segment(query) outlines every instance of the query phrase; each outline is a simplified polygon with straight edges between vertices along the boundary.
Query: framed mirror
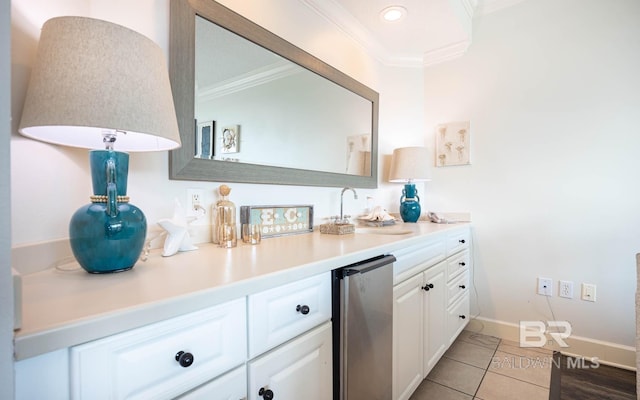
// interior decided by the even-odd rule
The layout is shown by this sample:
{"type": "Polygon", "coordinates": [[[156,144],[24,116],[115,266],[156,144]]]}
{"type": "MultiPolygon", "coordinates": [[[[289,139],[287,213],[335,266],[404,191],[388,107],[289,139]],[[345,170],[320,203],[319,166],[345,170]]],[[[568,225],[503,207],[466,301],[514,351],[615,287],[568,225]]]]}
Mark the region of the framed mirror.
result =
{"type": "Polygon", "coordinates": [[[314,186],[377,188],[377,165],[378,93],[213,0],[171,0],[171,8],[169,69],[182,143],[182,147],[170,152],[170,179],[314,186]]]}

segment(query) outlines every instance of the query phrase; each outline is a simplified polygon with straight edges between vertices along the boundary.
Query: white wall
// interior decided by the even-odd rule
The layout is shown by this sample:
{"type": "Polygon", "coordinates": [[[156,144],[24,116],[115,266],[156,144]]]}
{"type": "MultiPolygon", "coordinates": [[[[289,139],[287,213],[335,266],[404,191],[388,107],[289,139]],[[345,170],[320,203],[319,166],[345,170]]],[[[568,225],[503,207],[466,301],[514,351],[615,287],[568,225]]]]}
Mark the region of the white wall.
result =
{"type": "Polygon", "coordinates": [[[476,227],[476,283],[479,294],[478,310],[482,317],[518,324],[520,320],[553,320],[546,298],[535,294],[537,276],[554,278],[554,296],[549,300],[556,319],[571,321],[575,335],[634,347],[635,252],[640,251],[640,120],[640,23],[640,3],[636,0],[541,0],[525,2],[474,21],[473,43],[466,57],[425,70],[425,106],[429,140],[433,140],[433,129],[437,123],[469,119],[471,123],[472,166],[439,168],[433,172],[434,207],[470,210],[476,227]],[[578,300],[581,282],[597,284],[597,303],[578,300]],[[574,281],[574,300],[556,297],[559,279],[574,281]]]}
{"type": "Polygon", "coordinates": [[[13,292],[10,265],[10,257],[11,239],[10,225],[4,221],[10,221],[11,216],[9,168],[10,106],[10,85],[3,82],[10,82],[10,0],[0,0],[0,79],[3,83],[0,87],[0,220],[4,222],[0,224],[0,399],[12,399],[14,395],[13,346],[13,292]]]}
{"type": "MultiPolygon", "coordinates": [[[[396,212],[401,186],[387,183],[389,155],[395,147],[434,143],[433,129],[437,123],[470,119],[472,166],[434,169],[433,181],[419,186],[424,209],[471,212],[476,226],[476,279],[479,313],[484,317],[514,323],[524,319],[553,319],[545,298],[534,294],[537,275],[574,281],[576,294],[582,281],[598,284],[598,302],[592,303],[555,297],[549,299],[556,318],[572,321],[576,335],[632,346],[634,334],[634,254],[640,250],[640,186],[637,181],[640,159],[634,152],[640,145],[638,126],[640,53],[638,49],[640,4],[634,0],[607,2],[596,0],[531,0],[476,20],[473,44],[463,58],[423,70],[381,67],[352,42],[296,0],[283,0],[277,9],[237,0],[227,0],[223,3],[380,92],[380,190],[359,190],[359,200],[346,199],[344,211],[353,214],[365,207],[368,193],[374,196],[376,202],[396,212]]],[[[56,15],[87,15],[126,25],[149,36],[168,51],[168,0],[119,1],[99,0],[13,0],[12,4],[12,115],[11,158],[12,246],[67,237],[67,223],[74,210],[87,202],[90,189],[86,151],[53,146],[26,139],[16,134],[29,72],[42,23],[56,15]]],[[[174,196],[184,200],[186,188],[197,187],[207,189],[206,203],[214,202],[215,183],[169,181],[167,154],[135,154],[131,155],[129,191],[133,203],[144,209],[150,223],[171,215],[174,196]]],[[[235,204],[315,204],[317,215],[326,216],[338,213],[340,189],[262,185],[232,184],[235,204]]]]}
{"type": "MultiPolygon", "coordinates": [[[[34,59],[40,27],[49,18],[61,15],[83,15],[107,20],[127,26],[148,36],[155,41],[168,53],[169,1],[165,0],[128,1],[124,0],[13,0],[12,5],[12,40],[13,44],[12,107],[13,123],[11,145],[12,184],[11,193],[13,208],[12,244],[15,246],[67,237],[68,222],[73,212],[88,201],[90,186],[87,151],[54,146],[24,138],[17,133],[30,67],[34,59]]],[[[393,78],[382,80],[383,69],[355,43],[297,0],[278,1],[278,8],[265,4],[266,10],[259,5],[238,0],[225,0],[225,4],[376,90],[386,99],[387,91],[393,91],[393,78]]],[[[186,188],[202,188],[206,190],[205,203],[210,204],[216,200],[215,191],[220,183],[168,181],[168,157],[166,153],[133,153],[130,160],[129,193],[132,203],[143,209],[151,227],[159,219],[172,216],[174,197],[186,202],[186,188]]],[[[326,188],[237,184],[232,183],[231,199],[238,205],[258,204],[315,204],[315,216],[327,217],[338,213],[340,188],[326,188]]],[[[374,194],[376,203],[397,211],[397,195],[400,187],[382,183],[378,191],[359,189],[359,200],[345,200],[345,212],[354,215],[365,209],[367,194],[374,194]],[[393,199],[392,203],[386,204],[387,199],[393,199]]],[[[381,112],[380,125],[388,127],[406,119],[403,114],[381,112]]],[[[394,149],[384,138],[388,133],[381,129],[381,160],[394,149]]],[[[397,74],[407,87],[417,87],[423,78],[414,73],[415,81],[409,82],[410,78],[397,74]]],[[[423,134],[423,130],[415,127],[404,132],[420,138],[423,134]]],[[[399,107],[415,108],[410,99],[400,98],[399,107]]],[[[382,170],[389,167],[382,163],[378,166],[382,170]]],[[[336,156],[345,157],[342,151],[336,156]]]]}

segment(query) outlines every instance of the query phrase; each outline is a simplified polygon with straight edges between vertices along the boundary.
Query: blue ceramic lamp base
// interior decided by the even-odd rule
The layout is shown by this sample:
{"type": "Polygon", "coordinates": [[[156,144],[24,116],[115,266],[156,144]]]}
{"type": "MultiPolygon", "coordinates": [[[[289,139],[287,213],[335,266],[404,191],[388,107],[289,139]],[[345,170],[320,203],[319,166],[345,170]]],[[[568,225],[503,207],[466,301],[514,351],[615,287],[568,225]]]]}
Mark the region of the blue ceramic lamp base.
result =
{"type": "Polygon", "coordinates": [[[407,183],[402,191],[402,195],[400,201],[400,216],[404,222],[414,223],[418,221],[420,217],[421,211],[420,200],[417,194],[417,190],[413,183],[407,183]]]}
{"type": "Polygon", "coordinates": [[[140,209],[126,201],[128,162],[128,154],[109,150],[95,150],[90,152],[90,161],[95,202],[84,206],[75,212],[70,221],[69,232],[71,248],[77,261],[88,273],[108,273],[129,270],[135,265],[143,249],[147,225],[145,216],[140,209]]]}

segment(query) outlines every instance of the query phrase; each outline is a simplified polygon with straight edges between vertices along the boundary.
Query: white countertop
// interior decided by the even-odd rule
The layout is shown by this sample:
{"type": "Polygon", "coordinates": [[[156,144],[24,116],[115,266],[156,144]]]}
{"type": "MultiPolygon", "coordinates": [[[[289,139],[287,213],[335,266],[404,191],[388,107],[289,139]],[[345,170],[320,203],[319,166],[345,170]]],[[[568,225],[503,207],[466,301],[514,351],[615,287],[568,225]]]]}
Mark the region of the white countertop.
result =
{"type": "Polygon", "coordinates": [[[236,248],[224,249],[212,244],[200,244],[198,250],[179,253],[171,257],[162,257],[160,250],[152,251],[147,262],[139,261],[131,271],[101,275],[88,274],[82,269],[63,271],[53,268],[22,276],[22,328],[15,333],[15,353],[18,360],[27,358],[90,341],[208,307],[286,283],[331,270],[415,244],[429,236],[470,225],[465,223],[439,225],[426,222],[414,224],[398,224],[390,229],[412,230],[411,234],[391,235],[358,233],[346,235],[329,235],[314,233],[263,239],[260,245],[248,245],[239,241],[236,248]]]}

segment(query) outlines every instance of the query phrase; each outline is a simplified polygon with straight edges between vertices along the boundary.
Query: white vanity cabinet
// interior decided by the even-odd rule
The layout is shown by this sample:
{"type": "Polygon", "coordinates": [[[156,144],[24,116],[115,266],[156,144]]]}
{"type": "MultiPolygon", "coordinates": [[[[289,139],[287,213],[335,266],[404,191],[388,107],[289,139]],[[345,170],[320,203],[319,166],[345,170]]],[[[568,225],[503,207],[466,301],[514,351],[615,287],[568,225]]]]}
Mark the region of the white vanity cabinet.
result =
{"type": "Polygon", "coordinates": [[[172,399],[246,362],[246,302],[243,298],[213,307],[74,347],[70,349],[71,393],[73,399],[172,399]]]}
{"type": "Polygon", "coordinates": [[[15,334],[16,399],[165,399],[264,400],[272,392],[276,399],[331,399],[333,390],[332,379],[331,269],[357,259],[388,252],[398,259],[393,265],[393,399],[408,399],[469,320],[469,290],[472,279],[469,225],[420,224],[408,225],[415,233],[402,236],[358,235],[342,238],[329,235],[297,235],[266,241],[253,251],[221,251],[216,247],[204,247],[198,252],[184,252],[180,258],[152,258],[135,273],[112,276],[118,285],[87,275],[63,275],[48,269],[22,277],[25,291],[23,331],[15,334]],[[133,318],[140,313],[149,312],[159,306],[177,307],[187,313],[168,319],[148,317],[149,325],[134,327],[133,318]],[[70,303],[96,304],[96,293],[117,296],[121,290],[137,294],[112,307],[63,307],[70,303]],[[292,263],[283,257],[282,248],[313,248],[297,255],[292,263]],[[120,333],[102,338],[99,329],[107,323],[120,333]],[[211,264],[229,266],[212,270],[211,264]],[[172,280],[181,277],[176,286],[172,280]],[[184,265],[195,266],[186,271],[184,265]]]}
{"type": "Polygon", "coordinates": [[[398,260],[394,268],[393,349],[393,400],[408,399],[439,360],[467,323],[469,319],[469,249],[470,234],[468,229],[462,229],[451,234],[428,238],[423,245],[414,246],[396,254],[398,260]]]}
{"type": "Polygon", "coordinates": [[[264,399],[264,391],[278,392],[278,398],[330,399],[332,390],[331,277],[328,272],[273,288],[202,310],[19,362],[17,370],[19,399],[50,398],[52,390],[61,399],[144,399],[219,400],[264,399]],[[36,374],[62,378],[31,389],[27,376],[36,374]],[[68,373],[53,375],[58,370],[68,373]]]}

